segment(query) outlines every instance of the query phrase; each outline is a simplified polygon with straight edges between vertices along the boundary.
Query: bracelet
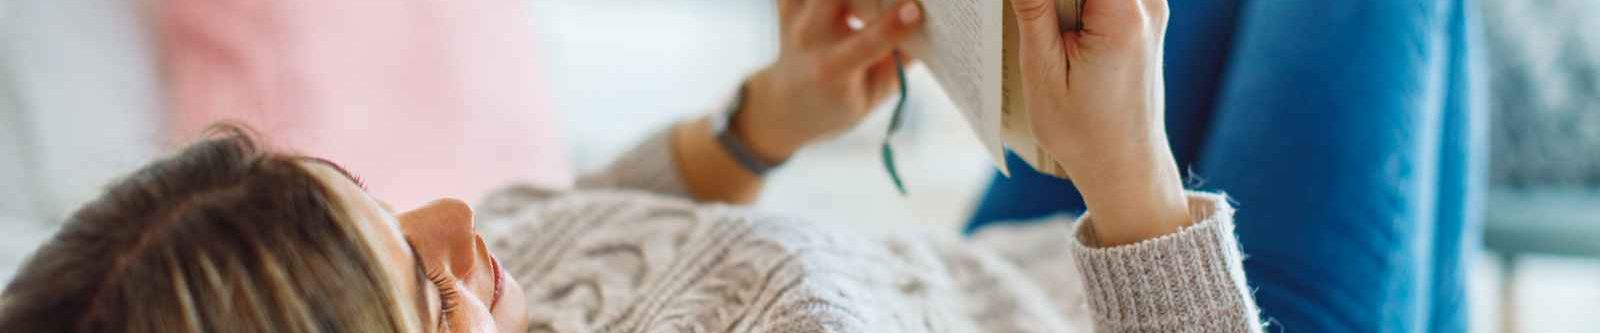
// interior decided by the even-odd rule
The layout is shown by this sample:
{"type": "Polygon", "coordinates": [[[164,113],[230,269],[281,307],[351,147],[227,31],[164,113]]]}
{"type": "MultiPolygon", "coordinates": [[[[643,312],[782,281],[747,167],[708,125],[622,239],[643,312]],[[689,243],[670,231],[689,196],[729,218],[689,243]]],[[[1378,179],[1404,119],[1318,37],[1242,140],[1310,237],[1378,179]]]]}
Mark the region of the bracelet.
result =
{"type": "Polygon", "coordinates": [[[748,88],[743,85],[739,90],[737,95],[728,109],[715,115],[712,119],[712,129],[719,144],[741,167],[759,177],[763,176],[783,163],[781,162],[773,164],[765,161],[756,154],[749,146],[745,140],[735,133],[732,128],[733,119],[743,111],[743,106],[748,88]]]}

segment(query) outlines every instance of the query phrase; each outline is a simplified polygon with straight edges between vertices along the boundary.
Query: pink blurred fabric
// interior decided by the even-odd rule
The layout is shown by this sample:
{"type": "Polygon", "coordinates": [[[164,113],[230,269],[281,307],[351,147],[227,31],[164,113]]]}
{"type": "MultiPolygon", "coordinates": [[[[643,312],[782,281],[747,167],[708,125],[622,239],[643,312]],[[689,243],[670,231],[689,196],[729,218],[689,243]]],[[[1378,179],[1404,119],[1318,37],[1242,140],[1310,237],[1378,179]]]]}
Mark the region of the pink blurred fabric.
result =
{"type": "Polygon", "coordinates": [[[513,181],[529,181],[557,187],[571,184],[572,170],[546,92],[535,69],[531,35],[523,1],[490,0],[159,0],[156,18],[170,109],[167,121],[174,143],[190,142],[216,120],[234,120],[251,125],[276,148],[334,160],[364,178],[373,194],[403,209],[446,196],[473,200],[491,188],[513,181]]]}

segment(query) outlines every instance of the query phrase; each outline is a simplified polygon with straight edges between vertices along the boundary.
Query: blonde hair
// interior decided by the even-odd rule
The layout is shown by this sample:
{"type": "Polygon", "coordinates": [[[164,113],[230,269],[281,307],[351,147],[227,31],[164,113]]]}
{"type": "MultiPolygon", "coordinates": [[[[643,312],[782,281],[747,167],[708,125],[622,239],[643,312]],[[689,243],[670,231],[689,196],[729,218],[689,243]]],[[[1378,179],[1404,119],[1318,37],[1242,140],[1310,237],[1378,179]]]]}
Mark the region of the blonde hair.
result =
{"type": "Polygon", "coordinates": [[[305,158],[263,152],[243,129],[223,126],[220,137],[198,142],[175,155],[151,164],[114,184],[108,191],[73,214],[58,233],[29,259],[0,296],[0,332],[379,332],[416,331],[419,316],[408,301],[398,299],[398,285],[388,277],[375,254],[328,189],[298,163],[305,158]]]}

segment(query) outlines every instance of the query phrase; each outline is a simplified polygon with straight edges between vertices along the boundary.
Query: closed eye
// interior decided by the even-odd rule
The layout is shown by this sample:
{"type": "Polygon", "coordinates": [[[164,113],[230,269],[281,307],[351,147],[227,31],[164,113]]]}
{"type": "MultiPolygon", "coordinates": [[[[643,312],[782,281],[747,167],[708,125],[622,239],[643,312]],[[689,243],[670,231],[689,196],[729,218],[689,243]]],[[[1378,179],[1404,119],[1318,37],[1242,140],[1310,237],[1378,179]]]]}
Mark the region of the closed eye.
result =
{"type": "Polygon", "coordinates": [[[452,279],[440,270],[429,268],[426,272],[427,279],[438,288],[441,300],[440,313],[439,331],[443,332],[448,329],[448,318],[455,313],[460,303],[460,297],[459,290],[454,282],[452,284],[452,279]]]}

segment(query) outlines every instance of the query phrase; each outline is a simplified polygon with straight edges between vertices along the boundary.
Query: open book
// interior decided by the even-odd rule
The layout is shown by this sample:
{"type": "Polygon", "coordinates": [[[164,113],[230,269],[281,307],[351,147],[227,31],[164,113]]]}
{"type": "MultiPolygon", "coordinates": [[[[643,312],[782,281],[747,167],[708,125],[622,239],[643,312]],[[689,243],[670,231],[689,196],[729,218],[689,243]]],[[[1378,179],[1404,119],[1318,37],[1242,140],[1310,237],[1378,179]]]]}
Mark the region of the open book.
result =
{"type": "MultiPolygon", "coordinates": [[[[1037,171],[1066,179],[1063,167],[1039,146],[1033,134],[1023,98],[1020,70],[1015,52],[1018,48],[1017,27],[1010,0],[921,0],[926,19],[923,31],[905,46],[905,51],[926,64],[943,90],[950,98],[984,146],[998,169],[1010,176],[1004,153],[1009,148],[1037,171]]],[[[1078,29],[1081,0],[1055,0],[1063,29],[1078,29]]],[[[858,16],[872,17],[894,4],[894,0],[854,0],[853,7],[858,16]]]]}

